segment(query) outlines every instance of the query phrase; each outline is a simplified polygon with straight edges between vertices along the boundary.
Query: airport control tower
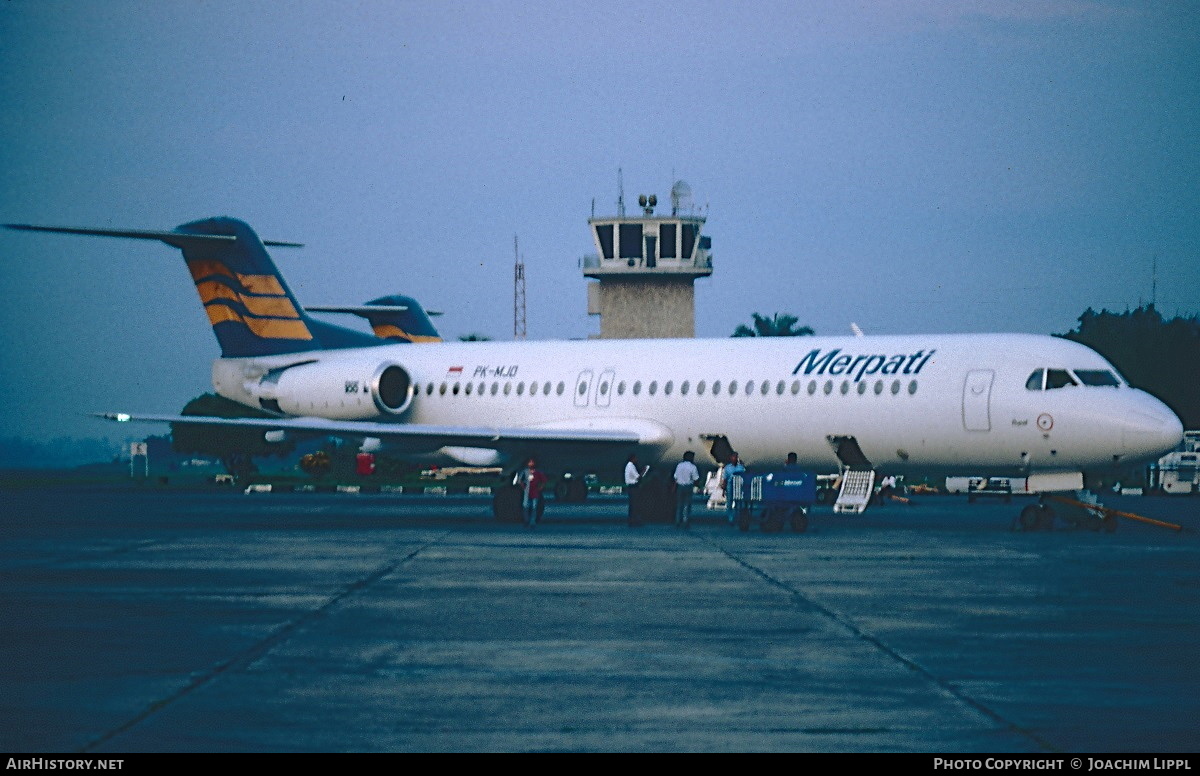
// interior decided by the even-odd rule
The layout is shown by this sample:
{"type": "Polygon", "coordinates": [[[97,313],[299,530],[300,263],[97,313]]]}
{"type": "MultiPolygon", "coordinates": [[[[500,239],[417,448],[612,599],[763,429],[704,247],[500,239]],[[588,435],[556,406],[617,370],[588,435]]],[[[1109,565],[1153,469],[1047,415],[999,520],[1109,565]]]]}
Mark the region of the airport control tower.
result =
{"type": "Polygon", "coordinates": [[[694,280],[712,274],[710,237],[700,235],[706,219],[694,211],[690,186],[678,180],[671,189],[671,215],[654,215],[658,199],[653,195],[639,197],[640,215],[626,217],[622,197],[618,201],[618,216],[588,219],[597,252],[582,259],[583,276],[596,281],[588,284],[588,314],[600,316],[600,339],[660,338],[692,338],[695,334],[694,280]]]}

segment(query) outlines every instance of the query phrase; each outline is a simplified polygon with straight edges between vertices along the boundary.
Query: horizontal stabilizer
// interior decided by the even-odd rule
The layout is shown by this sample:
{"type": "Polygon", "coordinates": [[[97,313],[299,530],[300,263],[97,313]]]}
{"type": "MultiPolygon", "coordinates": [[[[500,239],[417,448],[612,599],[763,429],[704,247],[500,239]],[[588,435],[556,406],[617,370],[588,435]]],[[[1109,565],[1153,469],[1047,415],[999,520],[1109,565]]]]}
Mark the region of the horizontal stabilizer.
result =
{"type": "Polygon", "coordinates": [[[409,307],[405,305],[374,305],[342,306],[306,305],[305,310],[311,312],[344,313],[366,317],[373,314],[384,313],[399,313],[409,311],[409,307]]]}
{"type": "MultiPolygon", "coordinates": [[[[117,237],[137,239],[159,240],[175,247],[182,248],[186,245],[192,245],[235,242],[238,238],[234,235],[216,234],[187,234],[174,231],[160,231],[43,226],[24,224],[4,224],[7,228],[18,230],[97,236],[117,237]]],[[[302,243],[275,241],[263,241],[264,246],[281,247],[303,247],[302,243]]]]}

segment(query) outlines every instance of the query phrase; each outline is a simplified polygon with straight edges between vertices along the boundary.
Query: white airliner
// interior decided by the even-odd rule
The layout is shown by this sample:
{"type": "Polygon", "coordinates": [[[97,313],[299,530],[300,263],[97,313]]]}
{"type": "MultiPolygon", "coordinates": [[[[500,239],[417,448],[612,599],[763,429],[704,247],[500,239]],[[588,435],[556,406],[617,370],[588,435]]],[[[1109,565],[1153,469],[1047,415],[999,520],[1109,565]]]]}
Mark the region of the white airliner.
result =
{"type": "Polygon", "coordinates": [[[806,468],[1026,476],[1030,491],[1064,491],[1083,487],[1083,473],[1155,458],[1181,442],[1181,420],[1158,399],[1127,384],[1110,363],[1088,347],[1060,338],[1019,334],[941,335],[396,344],[309,318],[288,288],[256,234],[241,221],[216,217],[162,232],[8,225],[18,229],[160,240],[182,250],[223,352],[211,370],[216,393],[274,416],[260,419],[110,414],[111,419],[258,427],[271,439],[316,434],[358,439],[368,451],[384,448],[415,457],[438,455],[474,465],[517,465],[533,454],[550,473],[619,471],[630,452],[645,462],[674,461],[693,449],[712,466],[735,449],[749,467],[777,467],[791,451],[806,468]]]}

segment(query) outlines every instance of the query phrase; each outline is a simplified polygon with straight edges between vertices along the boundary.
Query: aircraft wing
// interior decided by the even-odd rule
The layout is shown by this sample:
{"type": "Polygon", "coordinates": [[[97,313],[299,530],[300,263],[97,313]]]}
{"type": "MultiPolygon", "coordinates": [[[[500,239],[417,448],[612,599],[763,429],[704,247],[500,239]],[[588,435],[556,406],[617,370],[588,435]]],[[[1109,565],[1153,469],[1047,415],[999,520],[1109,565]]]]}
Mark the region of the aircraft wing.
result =
{"type": "Polygon", "coordinates": [[[419,449],[435,449],[446,446],[462,446],[492,448],[499,450],[517,450],[532,445],[565,445],[575,447],[626,447],[639,444],[660,445],[669,441],[669,432],[657,424],[632,420],[602,428],[521,427],[516,428],[451,426],[365,421],[335,420],[312,417],[274,418],[226,418],[184,415],[133,415],[122,413],[99,413],[98,417],[119,422],[173,423],[260,429],[264,432],[281,431],[305,435],[321,435],[365,438],[370,437],[419,449]]]}

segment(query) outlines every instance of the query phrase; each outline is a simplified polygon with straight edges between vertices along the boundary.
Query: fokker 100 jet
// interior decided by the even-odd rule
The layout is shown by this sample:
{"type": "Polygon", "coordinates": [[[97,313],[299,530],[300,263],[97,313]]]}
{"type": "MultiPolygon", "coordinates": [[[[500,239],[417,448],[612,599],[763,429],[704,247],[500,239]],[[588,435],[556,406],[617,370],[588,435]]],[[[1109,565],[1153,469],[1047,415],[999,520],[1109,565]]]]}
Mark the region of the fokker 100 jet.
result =
{"type": "Polygon", "coordinates": [[[1029,491],[1080,490],[1085,473],[1155,458],[1181,442],[1181,421],[1158,399],[1129,385],[1102,356],[1081,344],[1048,335],[990,334],[720,339],[398,343],[316,320],[304,311],[269,256],[265,244],[246,223],[230,218],[211,218],[163,232],[9,225],[24,230],[159,240],[181,250],[222,352],[211,368],[216,393],[271,415],[260,419],[112,414],[111,419],[254,427],[275,441],[288,436],[329,435],[358,440],[366,451],[384,449],[417,459],[439,457],[478,466],[516,466],[533,454],[551,474],[619,471],[631,452],[645,462],[675,461],[688,449],[704,451],[713,465],[735,449],[749,467],[776,467],[788,452],[796,452],[801,466],[821,471],[852,470],[1026,476],[1029,491]]]}

